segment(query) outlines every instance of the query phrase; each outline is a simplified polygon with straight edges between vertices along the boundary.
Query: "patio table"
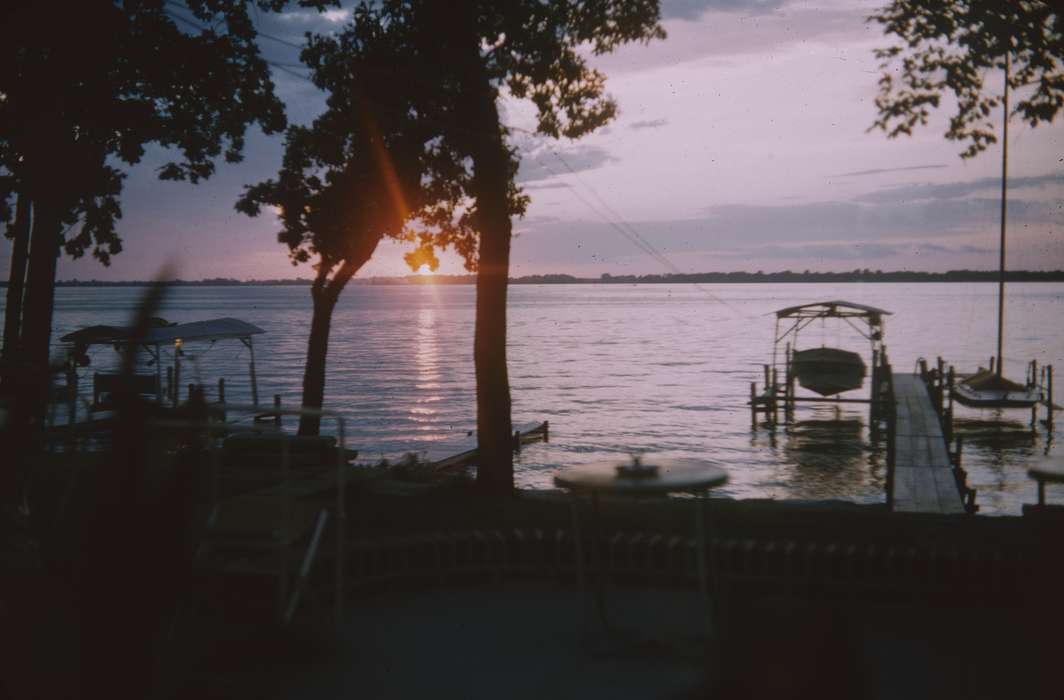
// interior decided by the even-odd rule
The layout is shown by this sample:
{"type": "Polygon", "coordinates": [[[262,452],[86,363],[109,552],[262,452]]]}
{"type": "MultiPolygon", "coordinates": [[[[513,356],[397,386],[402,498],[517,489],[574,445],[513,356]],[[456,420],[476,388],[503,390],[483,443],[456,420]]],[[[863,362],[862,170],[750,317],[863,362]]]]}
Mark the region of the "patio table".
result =
{"type": "Polygon", "coordinates": [[[693,494],[695,553],[699,591],[704,607],[704,617],[708,638],[713,636],[710,594],[710,573],[706,562],[708,491],[727,483],[728,476],[725,470],[706,460],[690,459],[655,459],[654,464],[644,465],[637,457],[629,464],[619,464],[615,461],[601,461],[564,469],[554,477],[555,485],[569,491],[572,497],[572,516],[577,578],[582,596],[586,596],[586,579],[581,531],[580,498],[585,495],[591,501],[592,565],[596,575],[595,605],[600,622],[608,632],[610,627],[606,617],[604,601],[604,579],[597,543],[599,499],[604,496],[625,496],[638,497],[679,493],[693,494]]]}

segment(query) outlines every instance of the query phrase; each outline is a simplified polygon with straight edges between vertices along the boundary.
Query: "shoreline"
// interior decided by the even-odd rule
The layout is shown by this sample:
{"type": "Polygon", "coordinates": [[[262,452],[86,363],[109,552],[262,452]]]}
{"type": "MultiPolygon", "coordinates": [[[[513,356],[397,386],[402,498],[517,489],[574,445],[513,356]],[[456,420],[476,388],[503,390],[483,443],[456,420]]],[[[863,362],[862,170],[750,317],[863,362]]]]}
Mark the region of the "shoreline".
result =
{"type": "MultiPolygon", "coordinates": [[[[960,270],[937,273],[906,271],[884,271],[856,270],[849,272],[710,272],[683,274],[613,275],[606,273],[596,278],[580,277],[564,274],[531,275],[508,279],[510,285],[589,284],[776,284],[927,283],[998,283],[999,271],[960,270]]],[[[353,285],[473,285],[476,281],[476,275],[408,275],[404,276],[382,276],[351,279],[353,285]]],[[[253,286],[311,286],[312,279],[239,280],[230,278],[212,278],[199,280],[170,280],[164,284],[172,286],[234,287],[253,286]]],[[[1006,271],[1005,282],[1064,282],[1064,270],[1035,271],[1029,270],[1006,271]]],[[[71,280],[58,280],[55,287],[142,287],[157,284],[150,280],[71,280]]],[[[0,281],[0,288],[7,288],[8,282],[0,281]]]]}

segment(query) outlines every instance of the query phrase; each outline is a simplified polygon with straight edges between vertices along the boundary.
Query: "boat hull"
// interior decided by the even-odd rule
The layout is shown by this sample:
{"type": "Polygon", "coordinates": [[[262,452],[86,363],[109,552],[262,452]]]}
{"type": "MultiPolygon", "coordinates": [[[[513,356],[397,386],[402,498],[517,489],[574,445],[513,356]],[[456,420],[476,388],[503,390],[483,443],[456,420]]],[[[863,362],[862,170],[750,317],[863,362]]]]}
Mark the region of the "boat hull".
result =
{"type": "Polygon", "coordinates": [[[857,353],[834,348],[813,348],[794,352],[792,358],[792,370],[801,386],[822,396],[830,396],[862,387],[866,371],[865,363],[857,353]]]}
{"type": "Polygon", "coordinates": [[[975,408],[1029,408],[1036,405],[1041,399],[1041,391],[1036,387],[1023,387],[1019,389],[981,389],[973,388],[963,383],[958,383],[953,388],[953,399],[965,406],[975,408]]]}

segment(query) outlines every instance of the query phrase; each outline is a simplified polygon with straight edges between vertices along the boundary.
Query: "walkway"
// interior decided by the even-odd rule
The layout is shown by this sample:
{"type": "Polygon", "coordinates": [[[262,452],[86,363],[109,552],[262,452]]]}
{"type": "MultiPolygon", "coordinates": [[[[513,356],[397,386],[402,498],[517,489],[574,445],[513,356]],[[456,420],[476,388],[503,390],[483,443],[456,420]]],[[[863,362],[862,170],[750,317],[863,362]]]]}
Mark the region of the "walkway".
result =
{"type": "Polygon", "coordinates": [[[933,408],[926,388],[919,375],[894,373],[893,381],[897,415],[894,439],[895,461],[891,498],[894,512],[957,514],[966,512],[956,482],[938,417],[933,408]]]}

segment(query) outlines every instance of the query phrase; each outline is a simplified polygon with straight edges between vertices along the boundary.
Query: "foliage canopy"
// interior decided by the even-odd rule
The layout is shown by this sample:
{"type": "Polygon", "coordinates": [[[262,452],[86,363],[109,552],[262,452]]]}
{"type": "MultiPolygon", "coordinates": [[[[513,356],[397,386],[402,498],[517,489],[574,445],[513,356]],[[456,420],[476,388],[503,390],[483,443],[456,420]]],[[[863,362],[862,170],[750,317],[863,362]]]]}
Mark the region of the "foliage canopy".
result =
{"type": "Polygon", "coordinates": [[[1009,67],[1009,88],[1018,95],[1012,114],[1018,114],[1031,126],[1051,122],[1064,106],[1064,16],[1051,3],[1040,0],[958,0],[950,3],[939,0],[893,0],[868,18],[899,41],[895,45],[875,51],[883,69],[876,104],[879,116],[871,128],[879,128],[892,137],[911,134],[915,126],[927,124],[930,109],[939,107],[946,92],[954,94],[958,111],[951,117],[945,138],[967,144],[960,157],[971,158],[997,142],[991,111],[1001,104],[1001,93],[985,89],[986,74],[1009,67]]]}
{"type": "Polygon", "coordinates": [[[63,243],[68,254],[78,258],[88,250],[105,265],[123,247],[114,226],[122,214],[119,200],[125,175],[116,165],[139,163],[149,142],[165,147],[172,159],[158,168],[161,179],[199,181],[212,175],[215,159],[222,154],[229,163],[240,160],[246,128],[256,121],[266,133],[278,132],[286,126],[283,106],[275,96],[267,64],[260,55],[249,9],[281,10],[285,0],[144,0],[128,2],[89,0],[64,4],[58,19],[54,5],[27,0],[13,0],[0,9],[0,22],[10,30],[0,48],[0,155],[0,221],[11,221],[11,197],[17,192],[48,208],[61,224],[81,227],[63,243]]]}

